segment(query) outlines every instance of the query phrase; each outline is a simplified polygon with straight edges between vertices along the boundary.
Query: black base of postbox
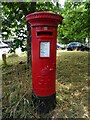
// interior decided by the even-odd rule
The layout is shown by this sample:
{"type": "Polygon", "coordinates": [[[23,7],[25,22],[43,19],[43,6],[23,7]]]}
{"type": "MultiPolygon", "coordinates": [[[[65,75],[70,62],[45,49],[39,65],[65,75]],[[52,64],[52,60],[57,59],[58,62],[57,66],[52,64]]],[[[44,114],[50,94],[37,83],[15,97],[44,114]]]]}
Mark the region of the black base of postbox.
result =
{"type": "Polygon", "coordinates": [[[36,114],[41,114],[45,115],[45,114],[49,113],[49,111],[53,110],[55,108],[56,104],[56,94],[51,95],[51,96],[44,97],[36,96],[33,92],[32,94],[32,99],[34,106],[34,111],[38,113],[36,114]]]}

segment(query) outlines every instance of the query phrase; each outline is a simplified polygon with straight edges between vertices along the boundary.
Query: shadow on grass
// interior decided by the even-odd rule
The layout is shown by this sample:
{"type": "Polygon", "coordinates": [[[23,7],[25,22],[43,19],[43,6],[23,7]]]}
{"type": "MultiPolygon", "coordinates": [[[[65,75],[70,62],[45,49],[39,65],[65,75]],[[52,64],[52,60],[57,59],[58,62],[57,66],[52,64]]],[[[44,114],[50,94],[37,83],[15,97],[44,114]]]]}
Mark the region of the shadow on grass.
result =
{"type": "Polygon", "coordinates": [[[57,59],[57,83],[56,81],[57,89],[57,108],[55,109],[59,110],[59,114],[58,112],[55,113],[58,113],[57,117],[64,118],[87,118],[89,117],[88,112],[88,53],[86,52],[68,52],[66,53],[61,53],[59,57],[57,59]]]}

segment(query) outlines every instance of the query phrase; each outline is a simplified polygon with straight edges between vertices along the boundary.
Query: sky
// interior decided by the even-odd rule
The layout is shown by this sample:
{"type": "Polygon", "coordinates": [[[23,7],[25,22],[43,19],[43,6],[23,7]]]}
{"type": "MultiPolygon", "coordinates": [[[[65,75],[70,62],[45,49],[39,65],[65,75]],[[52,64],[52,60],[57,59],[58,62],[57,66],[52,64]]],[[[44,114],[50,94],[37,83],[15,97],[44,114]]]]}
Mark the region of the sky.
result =
{"type": "Polygon", "coordinates": [[[59,2],[61,5],[62,7],[64,4],[65,0],[59,0],[59,2]]]}
{"type": "Polygon", "coordinates": [[[64,4],[65,0],[58,0],[62,7],[63,5],[64,7],[64,4]]]}
{"type": "Polygon", "coordinates": [[[63,8],[65,0],[51,0],[53,3],[54,4],[56,5],[56,2],[59,2],[59,5],[60,3],[63,8]]]}

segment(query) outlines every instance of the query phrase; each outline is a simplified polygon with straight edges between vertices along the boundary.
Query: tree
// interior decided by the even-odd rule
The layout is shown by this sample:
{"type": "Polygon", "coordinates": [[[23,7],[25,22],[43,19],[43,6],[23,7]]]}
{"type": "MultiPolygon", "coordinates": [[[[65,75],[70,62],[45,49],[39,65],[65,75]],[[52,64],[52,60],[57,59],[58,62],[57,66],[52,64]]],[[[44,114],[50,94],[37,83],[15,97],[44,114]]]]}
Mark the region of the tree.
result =
{"type": "Polygon", "coordinates": [[[18,37],[14,39],[15,44],[16,42],[15,49],[20,46],[21,48],[22,46],[22,50],[24,50],[23,46],[25,39],[26,41],[26,36],[28,36],[27,39],[27,63],[31,63],[31,37],[30,38],[31,34],[30,26],[27,22],[26,24],[26,15],[35,11],[51,11],[57,13],[60,11],[60,7],[55,6],[50,2],[16,2],[12,3],[2,2],[2,8],[3,12],[2,19],[2,34],[3,38],[7,39],[11,34],[11,36],[15,35],[18,37]]]}
{"type": "Polygon", "coordinates": [[[76,41],[83,42],[86,38],[90,37],[90,35],[88,34],[90,30],[88,29],[90,29],[89,25],[90,27],[88,20],[89,22],[88,18],[90,18],[88,13],[89,13],[90,8],[86,7],[88,3],[88,7],[90,3],[86,2],[65,2],[65,4],[62,14],[64,18],[63,20],[63,24],[62,25],[60,30],[59,28],[59,39],[62,39],[61,42],[68,43],[74,41],[76,41]]]}
{"type": "Polygon", "coordinates": [[[35,10],[36,4],[35,2],[27,3],[19,2],[21,3],[17,2],[19,3],[1,3],[3,4],[3,8],[4,14],[6,18],[6,19],[3,20],[2,25],[3,26],[2,30],[2,36],[6,38],[10,35],[14,35],[11,33],[14,33],[19,37],[14,40],[15,44],[16,42],[15,48],[20,47],[18,46],[22,47],[22,51],[26,49],[23,48],[23,43],[25,38],[26,40],[26,32],[28,36],[27,37],[27,57],[28,55],[27,59],[27,63],[30,64],[31,62],[31,54],[30,50],[31,52],[30,36],[31,35],[30,32],[30,25],[27,23],[26,23],[25,19],[26,15],[30,13],[30,12],[34,12],[35,10]],[[4,31],[8,33],[5,35],[4,33],[3,35],[4,31]],[[13,30],[11,29],[16,28],[13,30]],[[28,7],[31,6],[30,8],[28,7]],[[26,31],[27,28],[27,33],[26,31]]]}

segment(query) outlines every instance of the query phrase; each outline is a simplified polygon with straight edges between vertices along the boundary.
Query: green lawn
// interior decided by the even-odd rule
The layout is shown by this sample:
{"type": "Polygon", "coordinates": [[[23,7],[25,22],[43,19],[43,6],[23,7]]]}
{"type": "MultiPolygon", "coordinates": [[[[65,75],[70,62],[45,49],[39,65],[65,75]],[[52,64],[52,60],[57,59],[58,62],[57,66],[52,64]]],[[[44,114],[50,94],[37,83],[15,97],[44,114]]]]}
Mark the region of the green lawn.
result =
{"type": "MultiPolygon", "coordinates": [[[[43,117],[44,118],[89,118],[88,111],[88,78],[89,80],[88,71],[88,52],[75,52],[77,51],[70,52],[66,52],[60,51],[62,52],[58,52],[57,61],[57,71],[56,88],[56,92],[57,104],[55,109],[43,117]]],[[[3,119],[6,118],[12,117],[20,118],[39,118],[39,116],[35,113],[33,111],[34,107],[33,109],[31,98],[31,88],[32,90],[31,81],[31,69],[29,69],[26,65],[26,56],[23,55],[22,57],[14,56],[8,57],[7,60],[7,65],[6,67],[2,67],[2,105],[3,111],[2,109],[3,115],[3,119]]]]}
{"type": "Polygon", "coordinates": [[[74,118],[88,118],[88,77],[88,53],[84,52],[62,52],[64,53],[60,53],[60,55],[57,59],[57,99],[58,103],[57,105],[57,109],[59,109],[59,112],[55,112],[58,113],[57,117],[74,118]]]}

